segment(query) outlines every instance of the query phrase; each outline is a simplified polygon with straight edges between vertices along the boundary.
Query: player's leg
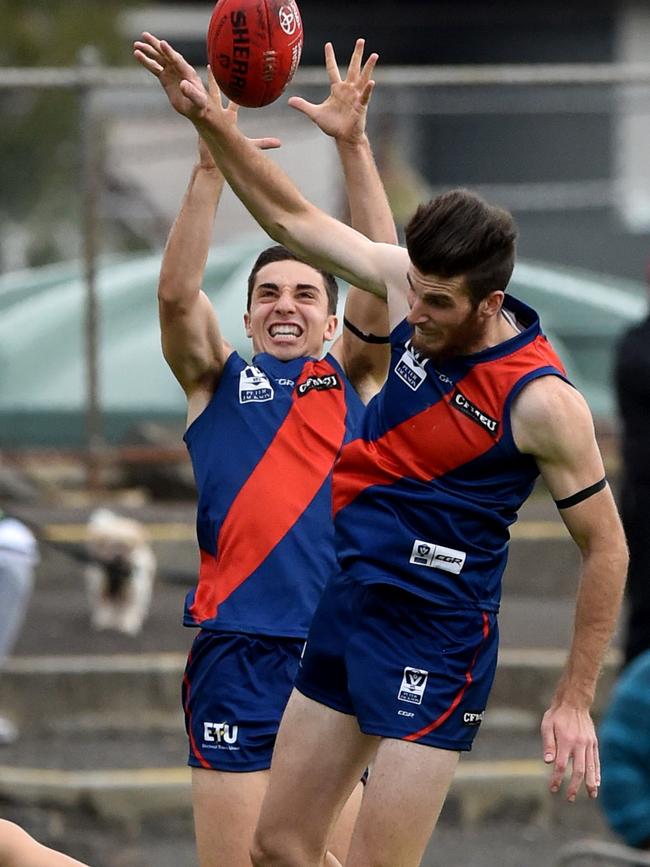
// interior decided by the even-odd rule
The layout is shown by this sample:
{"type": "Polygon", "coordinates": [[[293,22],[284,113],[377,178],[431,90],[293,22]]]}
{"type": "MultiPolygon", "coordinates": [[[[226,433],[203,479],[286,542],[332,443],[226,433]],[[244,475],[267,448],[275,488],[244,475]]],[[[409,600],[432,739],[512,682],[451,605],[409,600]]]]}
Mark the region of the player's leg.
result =
{"type": "Polygon", "coordinates": [[[269,770],[246,773],[233,773],[192,767],[192,797],[197,850],[200,867],[251,867],[249,854],[252,843],[253,833],[259,814],[269,775],[269,770]]]}
{"type": "Polygon", "coordinates": [[[446,797],[458,760],[458,753],[400,740],[383,739],[378,749],[350,846],[346,867],[418,867],[446,797]]]}
{"type": "Polygon", "coordinates": [[[347,800],[357,785],[378,744],[379,739],[361,734],[354,717],[321,704],[294,690],[282,720],[275,748],[268,791],[264,800],[253,844],[252,860],[255,867],[318,867],[338,863],[332,859],[325,860],[327,847],[332,838],[335,824],[347,800]]]}
{"type": "Polygon", "coordinates": [[[75,860],[64,854],[48,848],[40,844],[18,826],[11,822],[0,819],[0,867],[87,867],[81,862],[75,860]]]}
{"type": "Polygon", "coordinates": [[[361,805],[364,791],[364,784],[359,782],[347,800],[337,820],[332,833],[328,839],[327,846],[328,851],[341,865],[346,862],[354,829],[361,805]]]}
{"type": "Polygon", "coordinates": [[[362,618],[347,647],[347,666],[349,690],[361,731],[381,736],[345,867],[414,867],[419,863],[443,804],[457,764],[459,752],[470,748],[483,716],[496,664],[497,631],[495,615],[478,611],[444,611],[439,606],[394,587],[378,585],[367,591],[361,611],[362,618]]]}
{"type": "Polygon", "coordinates": [[[281,716],[289,694],[302,648],[302,642],[276,640],[263,636],[201,632],[193,644],[184,678],[183,703],[189,740],[189,763],[192,768],[192,794],[197,847],[200,867],[250,867],[249,854],[253,833],[266,787],[273,748],[281,716]]]}

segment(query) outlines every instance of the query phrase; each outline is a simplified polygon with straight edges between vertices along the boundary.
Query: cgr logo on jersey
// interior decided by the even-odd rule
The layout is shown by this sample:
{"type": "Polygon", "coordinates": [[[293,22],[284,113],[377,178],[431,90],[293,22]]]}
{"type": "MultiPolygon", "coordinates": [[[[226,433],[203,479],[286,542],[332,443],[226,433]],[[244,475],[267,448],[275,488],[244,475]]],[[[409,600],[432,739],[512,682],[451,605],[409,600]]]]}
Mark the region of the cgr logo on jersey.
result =
{"type": "Polygon", "coordinates": [[[256,402],[264,402],[272,400],[274,396],[274,391],[268,378],[261,370],[254,366],[250,365],[241,370],[239,381],[239,400],[240,404],[244,404],[256,402]]]}
{"type": "Polygon", "coordinates": [[[402,681],[398,694],[398,700],[414,704],[421,704],[423,696],[427,683],[429,672],[424,670],[405,666],[402,681]]]}
{"type": "Polygon", "coordinates": [[[207,749],[234,750],[238,750],[241,748],[237,745],[238,733],[238,725],[233,725],[223,722],[218,723],[205,721],[203,723],[203,741],[202,748],[207,749]]]}
{"type": "Polygon", "coordinates": [[[474,421],[488,431],[491,436],[496,437],[498,433],[499,422],[482,411],[457,389],[451,398],[451,403],[454,408],[474,421]]]}
{"type": "Polygon", "coordinates": [[[468,726],[478,727],[483,720],[485,711],[475,711],[474,712],[468,711],[463,714],[463,723],[468,726]]]}
{"type": "Polygon", "coordinates": [[[412,346],[411,341],[407,342],[405,352],[403,353],[394,370],[397,375],[411,390],[416,391],[426,379],[426,374],[424,367],[428,360],[416,349],[412,346]]]}
{"type": "Polygon", "coordinates": [[[341,385],[336,374],[329,374],[324,376],[310,376],[303,382],[298,385],[297,390],[298,397],[302,397],[312,390],[321,391],[335,389],[341,389],[341,385]]]}
{"type": "Polygon", "coordinates": [[[425,541],[416,539],[413,545],[409,563],[434,568],[455,574],[459,574],[463,567],[466,557],[465,552],[449,548],[425,541]]]}

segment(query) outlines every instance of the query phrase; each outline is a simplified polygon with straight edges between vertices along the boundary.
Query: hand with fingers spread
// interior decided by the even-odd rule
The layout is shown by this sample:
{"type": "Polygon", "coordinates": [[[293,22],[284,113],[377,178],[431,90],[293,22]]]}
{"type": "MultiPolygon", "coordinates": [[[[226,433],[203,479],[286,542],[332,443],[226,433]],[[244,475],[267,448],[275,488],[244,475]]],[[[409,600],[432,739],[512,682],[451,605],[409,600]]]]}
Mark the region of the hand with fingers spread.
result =
{"type": "Polygon", "coordinates": [[[144,32],[141,40],[134,43],[134,57],[142,66],[158,78],[167,95],[170,103],[176,111],[194,122],[198,121],[206,112],[209,102],[209,95],[196,70],[164,40],[160,40],[151,33],[144,32]]]}
{"type": "MultiPolygon", "coordinates": [[[[212,113],[217,121],[229,125],[236,125],[239,106],[230,101],[224,109],[218,87],[209,69],[209,81],[207,91],[195,69],[165,41],[145,31],[142,41],[134,42],[134,57],[140,64],[158,78],[173,108],[196,124],[204,119],[209,109],[215,109],[212,113]]],[[[281,143],[276,137],[265,137],[249,140],[259,149],[270,149],[280,147],[281,143]]],[[[201,144],[199,148],[200,162],[205,167],[214,167],[214,161],[207,147],[201,144]]]]}
{"type": "Polygon", "coordinates": [[[572,771],[567,790],[567,801],[574,802],[583,781],[588,794],[593,800],[597,797],[600,784],[600,766],[598,744],[593,722],[588,709],[561,703],[553,704],[545,714],[541,726],[544,760],[548,764],[554,764],[549,786],[552,793],[559,792],[567,767],[572,771]]]}
{"type": "Polygon", "coordinates": [[[335,138],[338,142],[357,143],[364,137],[367,111],[369,102],[375,83],[371,78],[379,55],[372,53],[362,67],[362,62],[365,40],[358,38],[350,61],[345,79],[341,78],[332,44],[328,42],[325,47],[325,63],[331,86],[330,94],[322,104],[313,104],[300,97],[291,97],[288,102],[290,106],[304,113],[325,133],[335,138]]]}

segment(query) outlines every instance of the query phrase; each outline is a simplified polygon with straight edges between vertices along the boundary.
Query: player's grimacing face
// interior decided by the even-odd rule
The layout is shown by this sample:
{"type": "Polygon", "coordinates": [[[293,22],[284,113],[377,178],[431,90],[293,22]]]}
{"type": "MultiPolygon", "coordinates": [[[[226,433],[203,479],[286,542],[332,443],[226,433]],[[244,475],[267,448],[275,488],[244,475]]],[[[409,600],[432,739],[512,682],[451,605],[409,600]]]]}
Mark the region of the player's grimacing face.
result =
{"type": "Polygon", "coordinates": [[[335,316],[328,313],[328,297],[321,274],[310,266],[294,260],[284,260],[266,264],[256,273],[250,308],[244,317],[246,333],[252,339],[254,353],[266,352],[284,361],[307,356],[319,357],[322,353],[324,341],[332,339],[336,329],[337,321],[335,316]]]}
{"type": "Polygon", "coordinates": [[[408,300],[410,309],[407,319],[414,329],[412,341],[415,348],[427,357],[442,360],[474,352],[480,349],[486,326],[479,309],[473,306],[462,277],[443,278],[421,273],[412,265],[407,275],[409,286],[408,300]]]}

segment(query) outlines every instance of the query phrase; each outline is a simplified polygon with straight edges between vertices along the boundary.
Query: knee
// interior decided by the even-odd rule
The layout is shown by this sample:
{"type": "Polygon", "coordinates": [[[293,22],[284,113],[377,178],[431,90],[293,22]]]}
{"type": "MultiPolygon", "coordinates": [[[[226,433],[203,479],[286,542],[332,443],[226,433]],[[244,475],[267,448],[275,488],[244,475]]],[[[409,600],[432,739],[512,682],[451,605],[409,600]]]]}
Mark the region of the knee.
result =
{"type": "Polygon", "coordinates": [[[273,850],[267,837],[256,832],[253,839],[250,852],[250,856],[252,867],[266,867],[270,865],[278,863],[276,857],[274,857],[273,850]]]}
{"type": "Polygon", "coordinates": [[[253,867],[305,867],[305,865],[321,863],[319,861],[310,859],[293,838],[284,834],[275,833],[270,830],[257,830],[254,836],[250,856],[253,867]]]}
{"type": "Polygon", "coordinates": [[[283,853],[277,849],[277,842],[272,834],[256,831],[253,840],[250,853],[251,862],[254,867],[278,867],[286,863],[281,860],[283,853]]]}

